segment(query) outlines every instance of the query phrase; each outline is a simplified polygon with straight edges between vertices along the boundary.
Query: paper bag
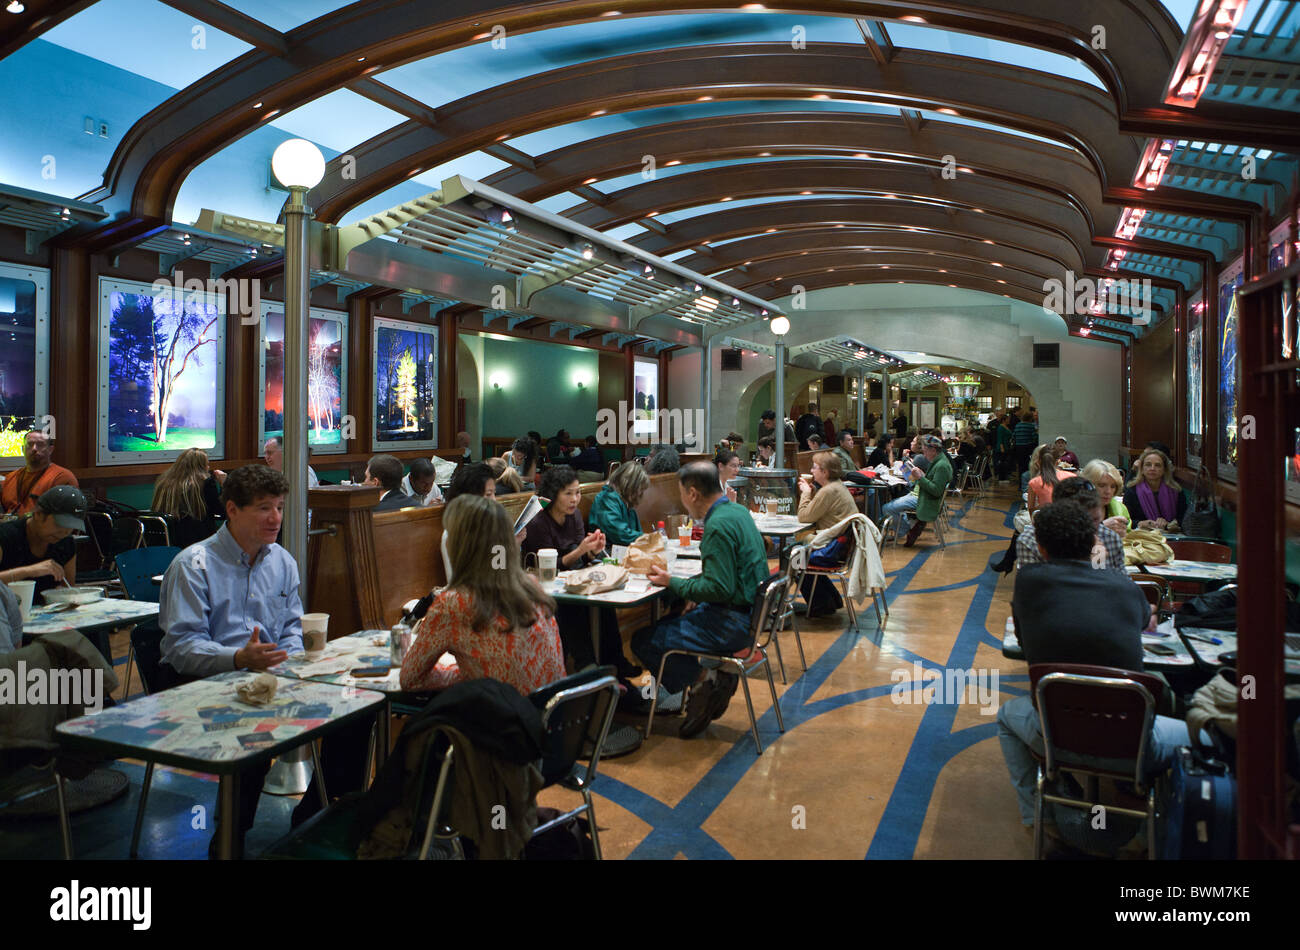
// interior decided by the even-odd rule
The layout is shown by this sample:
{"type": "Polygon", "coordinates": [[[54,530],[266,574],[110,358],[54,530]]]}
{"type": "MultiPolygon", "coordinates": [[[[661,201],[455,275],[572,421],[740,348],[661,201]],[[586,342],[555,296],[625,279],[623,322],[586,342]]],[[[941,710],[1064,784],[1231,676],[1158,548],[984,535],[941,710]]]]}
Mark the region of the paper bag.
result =
{"type": "Polygon", "coordinates": [[[667,570],[664,539],[657,531],[639,536],[630,546],[623,560],[623,567],[632,572],[646,574],[656,565],[667,570]]]}
{"type": "Polygon", "coordinates": [[[586,595],[597,594],[622,588],[628,581],[628,571],[624,567],[608,564],[602,564],[585,568],[574,572],[565,579],[565,592],[569,594],[586,595]]]}

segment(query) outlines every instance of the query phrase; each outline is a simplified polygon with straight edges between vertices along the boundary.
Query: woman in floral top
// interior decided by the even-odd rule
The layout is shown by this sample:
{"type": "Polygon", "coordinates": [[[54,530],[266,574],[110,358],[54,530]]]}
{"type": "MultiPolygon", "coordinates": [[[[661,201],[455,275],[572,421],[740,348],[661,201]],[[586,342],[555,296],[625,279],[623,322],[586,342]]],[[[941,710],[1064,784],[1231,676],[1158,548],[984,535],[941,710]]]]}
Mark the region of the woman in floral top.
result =
{"type": "Polygon", "coordinates": [[[448,535],[454,583],[438,593],[414,631],[412,645],[402,666],[400,681],[404,691],[441,690],[463,680],[488,677],[510,684],[524,695],[565,676],[563,653],[554,614],[555,603],[520,566],[511,523],[501,503],[476,495],[460,495],[447,505],[444,515],[444,529],[448,535]],[[454,667],[438,667],[438,661],[445,652],[457,659],[454,667]]]}

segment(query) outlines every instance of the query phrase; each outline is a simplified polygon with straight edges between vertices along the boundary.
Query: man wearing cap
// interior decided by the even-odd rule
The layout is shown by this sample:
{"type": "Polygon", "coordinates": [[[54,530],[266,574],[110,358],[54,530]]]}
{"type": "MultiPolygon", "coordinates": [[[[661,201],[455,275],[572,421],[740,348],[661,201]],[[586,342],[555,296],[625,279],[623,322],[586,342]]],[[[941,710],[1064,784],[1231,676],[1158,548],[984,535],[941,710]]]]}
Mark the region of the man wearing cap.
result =
{"type": "Polygon", "coordinates": [[[35,509],[25,517],[0,524],[0,581],[7,583],[24,580],[34,580],[36,594],[54,587],[66,580],[70,585],[75,583],[75,545],[71,536],[74,531],[83,529],[86,510],[85,496],[76,488],[61,484],[44,492],[35,501],[35,509]]]}
{"type": "Polygon", "coordinates": [[[1079,466],[1079,460],[1076,454],[1068,449],[1066,437],[1064,435],[1056,437],[1053,450],[1058,464],[1063,463],[1070,465],[1077,469],[1079,466]]]}
{"type": "Polygon", "coordinates": [[[42,431],[34,430],[27,433],[24,442],[25,467],[6,476],[0,487],[0,507],[5,513],[23,515],[35,510],[37,496],[55,487],[63,485],[78,488],[78,482],[74,474],[67,469],[52,462],[54,440],[42,431]]]}

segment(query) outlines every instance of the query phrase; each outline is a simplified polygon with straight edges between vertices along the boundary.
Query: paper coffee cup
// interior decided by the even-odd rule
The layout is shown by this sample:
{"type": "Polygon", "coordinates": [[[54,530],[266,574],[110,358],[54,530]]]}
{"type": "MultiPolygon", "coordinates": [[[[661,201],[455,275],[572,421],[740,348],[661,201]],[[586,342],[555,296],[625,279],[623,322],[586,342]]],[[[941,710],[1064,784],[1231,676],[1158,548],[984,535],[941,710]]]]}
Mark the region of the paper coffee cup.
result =
{"type": "Polygon", "coordinates": [[[301,623],[303,635],[304,647],[307,652],[316,653],[324,650],[328,639],[328,629],[329,613],[309,613],[303,615],[301,623]]]}
{"type": "Polygon", "coordinates": [[[21,618],[24,623],[30,619],[31,609],[33,602],[36,582],[31,580],[9,582],[8,586],[17,596],[19,602],[21,618]]]}

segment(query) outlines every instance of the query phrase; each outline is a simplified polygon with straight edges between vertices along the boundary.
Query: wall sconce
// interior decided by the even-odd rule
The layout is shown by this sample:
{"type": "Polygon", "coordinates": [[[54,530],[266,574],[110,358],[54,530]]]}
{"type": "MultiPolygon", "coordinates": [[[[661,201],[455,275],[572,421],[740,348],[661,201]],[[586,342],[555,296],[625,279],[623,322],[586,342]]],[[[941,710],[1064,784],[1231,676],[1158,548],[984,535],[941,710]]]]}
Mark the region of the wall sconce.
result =
{"type": "Polygon", "coordinates": [[[585,371],[579,371],[573,375],[573,381],[578,389],[585,389],[590,383],[590,377],[585,371]]]}
{"type": "Polygon", "coordinates": [[[495,372],[490,375],[488,380],[491,386],[496,390],[501,390],[507,385],[509,380],[505,373],[501,372],[495,372]]]}

